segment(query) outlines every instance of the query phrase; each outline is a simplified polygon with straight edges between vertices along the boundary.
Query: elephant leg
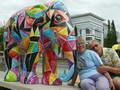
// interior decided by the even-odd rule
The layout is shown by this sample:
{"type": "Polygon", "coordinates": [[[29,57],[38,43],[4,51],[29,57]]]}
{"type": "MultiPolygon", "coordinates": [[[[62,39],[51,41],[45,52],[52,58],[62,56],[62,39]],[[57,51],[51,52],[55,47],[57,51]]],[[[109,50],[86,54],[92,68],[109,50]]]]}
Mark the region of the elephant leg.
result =
{"type": "Polygon", "coordinates": [[[61,85],[62,83],[60,79],[59,78],[58,72],[57,69],[57,57],[54,51],[48,49],[46,50],[45,51],[45,69],[43,75],[42,83],[44,84],[48,84],[49,86],[49,84],[54,85],[61,85]]]}
{"type": "Polygon", "coordinates": [[[24,80],[21,82],[25,81],[23,82],[29,84],[34,84],[39,83],[39,78],[37,77],[36,70],[37,64],[40,58],[39,53],[37,52],[35,53],[27,54],[26,56],[25,63],[27,71],[24,77],[23,75],[21,78],[25,77],[23,78],[25,79],[21,79],[24,80]]]}
{"type": "Polygon", "coordinates": [[[28,57],[29,58],[27,54],[25,54],[21,56],[21,68],[20,81],[22,83],[26,83],[26,79],[28,79],[26,77],[28,76],[27,73],[28,75],[27,71],[27,67],[25,66],[29,64],[26,64],[26,57],[28,57]]]}
{"type": "Polygon", "coordinates": [[[34,61],[34,59],[31,59],[32,55],[31,53],[29,54],[25,54],[22,64],[22,73],[20,77],[20,82],[23,83],[27,83],[27,77],[28,77],[30,72],[31,72],[32,67],[31,67],[34,61]]]}
{"type": "Polygon", "coordinates": [[[8,57],[8,51],[10,50],[6,49],[5,52],[5,60],[7,68],[6,74],[4,78],[5,80],[6,78],[6,76],[11,68],[12,63],[12,59],[9,55],[8,57]]]}
{"type": "Polygon", "coordinates": [[[8,51],[10,50],[6,49],[5,52],[5,61],[7,66],[8,72],[11,68],[12,63],[12,59],[9,55],[8,57],[8,51]]]}
{"type": "Polygon", "coordinates": [[[6,55],[9,55],[8,56],[8,59],[6,58],[7,63],[6,61],[7,65],[8,63],[8,68],[9,70],[5,76],[4,80],[10,82],[20,81],[19,80],[19,66],[20,62],[19,64],[20,59],[19,48],[17,47],[15,47],[11,49],[8,51],[8,54],[7,53],[7,52],[6,50],[6,55]],[[12,64],[11,62],[12,60],[12,64]],[[9,64],[10,64],[10,65],[9,66],[9,64]]]}

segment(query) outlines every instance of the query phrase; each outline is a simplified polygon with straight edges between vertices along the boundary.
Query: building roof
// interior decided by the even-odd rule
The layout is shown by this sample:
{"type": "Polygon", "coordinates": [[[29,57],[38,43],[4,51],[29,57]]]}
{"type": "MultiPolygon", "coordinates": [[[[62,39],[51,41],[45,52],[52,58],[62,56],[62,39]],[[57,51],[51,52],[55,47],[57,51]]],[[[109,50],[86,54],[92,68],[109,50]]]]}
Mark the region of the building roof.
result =
{"type": "Polygon", "coordinates": [[[90,12],[90,13],[79,14],[71,16],[73,18],[81,17],[88,16],[92,16],[102,21],[106,20],[104,19],[103,18],[96,15],[90,12]]]}
{"type": "Polygon", "coordinates": [[[103,21],[103,25],[108,26],[108,24],[104,22],[103,21]]]}

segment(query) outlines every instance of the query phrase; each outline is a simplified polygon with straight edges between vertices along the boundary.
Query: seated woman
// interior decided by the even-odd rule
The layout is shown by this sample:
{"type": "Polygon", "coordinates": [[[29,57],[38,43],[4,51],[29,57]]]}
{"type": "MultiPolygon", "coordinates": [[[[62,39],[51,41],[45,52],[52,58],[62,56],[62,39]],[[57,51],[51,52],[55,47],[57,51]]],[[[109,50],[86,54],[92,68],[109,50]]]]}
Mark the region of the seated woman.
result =
{"type": "Polygon", "coordinates": [[[80,86],[82,89],[83,90],[110,90],[110,87],[114,85],[113,84],[111,80],[112,80],[107,72],[105,72],[102,74],[100,74],[97,70],[98,67],[103,64],[99,56],[98,55],[98,54],[91,50],[86,50],[86,46],[84,41],[80,36],[78,37],[77,38],[77,50],[76,54],[77,58],[77,70],[76,74],[73,78],[72,82],[68,84],[70,85],[74,85],[76,78],[76,77],[79,72],[80,79],[81,81],[80,86]]]}

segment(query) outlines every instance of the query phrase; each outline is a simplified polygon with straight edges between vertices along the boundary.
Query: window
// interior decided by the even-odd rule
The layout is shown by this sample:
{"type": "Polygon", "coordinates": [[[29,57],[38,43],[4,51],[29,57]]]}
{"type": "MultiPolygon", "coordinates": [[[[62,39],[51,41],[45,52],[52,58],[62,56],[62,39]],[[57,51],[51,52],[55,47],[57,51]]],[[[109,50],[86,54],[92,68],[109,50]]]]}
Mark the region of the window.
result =
{"type": "Polygon", "coordinates": [[[82,34],[82,30],[80,28],[79,32],[81,36],[82,34]]]}
{"type": "Polygon", "coordinates": [[[86,41],[91,41],[92,39],[92,37],[86,37],[86,41]]]}
{"type": "Polygon", "coordinates": [[[103,36],[100,34],[103,34],[99,31],[101,30],[95,30],[95,36],[99,37],[103,36]]]}
{"type": "Polygon", "coordinates": [[[87,28],[86,29],[86,34],[90,34],[91,32],[91,30],[87,28]]]}

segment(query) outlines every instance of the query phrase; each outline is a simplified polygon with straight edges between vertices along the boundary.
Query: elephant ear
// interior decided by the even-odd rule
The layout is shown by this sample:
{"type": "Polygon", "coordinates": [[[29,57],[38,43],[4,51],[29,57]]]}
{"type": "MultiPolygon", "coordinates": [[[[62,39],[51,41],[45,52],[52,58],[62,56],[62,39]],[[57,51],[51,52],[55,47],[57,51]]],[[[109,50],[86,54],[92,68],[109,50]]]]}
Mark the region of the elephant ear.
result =
{"type": "Polygon", "coordinates": [[[38,4],[40,5],[36,5],[27,9],[26,12],[27,15],[34,18],[38,18],[46,12],[47,12],[47,11],[49,7],[44,4],[38,4]]]}

